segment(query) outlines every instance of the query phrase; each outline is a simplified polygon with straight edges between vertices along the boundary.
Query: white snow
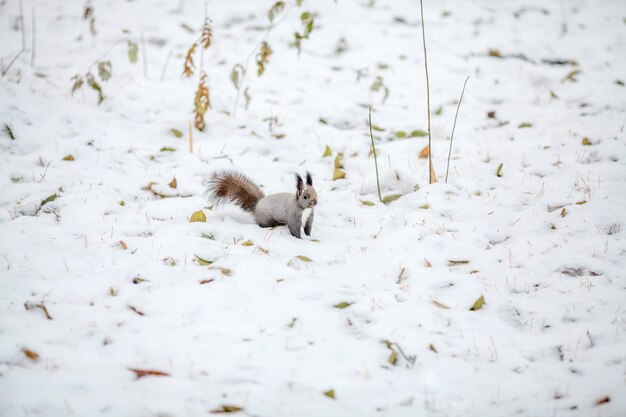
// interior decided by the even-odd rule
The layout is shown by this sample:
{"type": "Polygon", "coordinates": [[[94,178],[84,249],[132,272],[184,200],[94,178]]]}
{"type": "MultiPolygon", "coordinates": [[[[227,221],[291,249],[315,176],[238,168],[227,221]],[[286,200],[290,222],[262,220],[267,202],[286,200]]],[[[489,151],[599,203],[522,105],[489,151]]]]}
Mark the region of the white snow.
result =
{"type": "Polygon", "coordinates": [[[207,71],[212,107],[206,114],[206,131],[194,131],[192,154],[186,137],[199,75],[182,78],[183,59],[204,20],[204,1],[129,1],[93,2],[96,36],[83,16],[84,2],[23,0],[25,51],[7,68],[22,46],[18,0],[0,1],[0,116],[0,416],[202,416],[228,405],[244,408],[237,416],[626,416],[626,136],[626,2],[615,0],[476,2],[424,1],[429,58],[434,166],[440,182],[428,186],[427,161],[417,157],[427,137],[397,139],[395,131],[427,130],[419,1],[307,0],[299,8],[290,0],[266,39],[274,51],[261,78],[256,75],[255,56],[266,31],[271,1],[207,1],[214,43],[193,59],[207,71]],[[242,170],[269,193],[294,191],[293,173],[310,170],[319,196],[312,236],[294,239],[286,228],[261,229],[249,215],[230,205],[212,209],[205,195],[207,177],[220,168],[242,170]],[[383,195],[404,195],[387,206],[379,203],[367,119],[371,103],[383,195]],[[300,55],[289,46],[304,10],[314,12],[315,26],[300,55]],[[72,77],[92,70],[106,95],[101,105],[87,84],[71,95],[72,77]],[[244,85],[252,98],[246,110],[242,90],[236,112],[231,70],[238,63],[248,67],[244,85]],[[467,74],[469,79],[456,128],[448,185],[443,182],[456,104],[467,74]],[[345,179],[332,181],[335,153],[344,152],[345,179]],[[111,79],[97,78],[97,61],[111,61],[111,79]],[[138,63],[129,63],[127,40],[139,45],[138,63]],[[31,67],[32,11],[36,17],[36,50],[31,67]],[[129,368],[164,372],[170,375],[137,377],[129,368]],[[208,221],[189,223],[189,216],[202,209],[208,221]],[[469,309],[482,294],[486,304],[476,312],[469,309]],[[574,60],[555,66],[542,60],[574,60]],[[13,130],[15,141],[3,130],[6,123],[13,130]],[[333,157],[321,157],[327,144],[333,157]]]}

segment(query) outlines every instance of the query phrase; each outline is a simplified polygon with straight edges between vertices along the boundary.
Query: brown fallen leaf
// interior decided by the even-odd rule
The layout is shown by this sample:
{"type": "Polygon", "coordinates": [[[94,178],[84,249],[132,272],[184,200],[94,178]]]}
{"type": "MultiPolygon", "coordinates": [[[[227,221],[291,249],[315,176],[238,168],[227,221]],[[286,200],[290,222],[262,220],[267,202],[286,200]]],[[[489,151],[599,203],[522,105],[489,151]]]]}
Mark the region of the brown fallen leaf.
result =
{"type": "Polygon", "coordinates": [[[469,260],[448,260],[448,266],[454,266],[464,264],[468,264],[469,262],[469,260]]]}
{"type": "Polygon", "coordinates": [[[588,146],[592,145],[592,144],[591,140],[587,137],[584,137],[582,140],[582,145],[588,146]]]}
{"type": "Polygon", "coordinates": [[[171,188],[176,189],[177,187],[177,181],[175,177],[174,177],[170,183],[168,184],[171,188]]]}
{"type": "Polygon", "coordinates": [[[151,182],[150,182],[145,186],[140,189],[147,191],[152,191],[152,187],[158,183],[153,181],[151,182]]]}
{"type": "Polygon", "coordinates": [[[388,358],[388,363],[395,366],[397,362],[398,358],[398,353],[394,350],[393,349],[388,358]]]}
{"type": "Polygon", "coordinates": [[[34,362],[37,362],[39,358],[39,354],[38,354],[35,352],[26,348],[23,348],[22,351],[27,358],[34,362]]]}
{"type": "Polygon", "coordinates": [[[127,250],[128,248],[127,244],[122,240],[121,241],[120,239],[119,244],[124,250],[127,250]]]}
{"type": "Polygon", "coordinates": [[[420,150],[418,157],[421,158],[428,158],[429,152],[429,146],[425,146],[424,148],[420,150]]]}
{"type": "Polygon", "coordinates": [[[609,396],[606,396],[599,399],[595,401],[596,406],[604,404],[610,402],[611,400],[609,396]]]}
{"type": "Polygon", "coordinates": [[[241,407],[240,407],[232,405],[221,405],[220,408],[211,411],[212,414],[231,413],[239,412],[245,410],[241,407]]]}
{"type": "Polygon", "coordinates": [[[437,301],[438,300],[432,300],[432,303],[436,306],[443,309],[448,309],[450,308],[446,305],[442,303],[437,301]]]}
{"type": "Polygon", "coordinates": [[[62,160],[67,161],[75,161],[75,157],[71,154],[66,155],[63,159],[62,157],[62,160]]]}
{"type": "Polygon", "coordinates": [[[567,214],[567,210],[564,208],[563,207],[560,213],[561,217],[563,217],[564,218],[567,214]]]}
{"type": "Polygon", "coordinates": [[[205,284],[209,283],[215,280],[211,278],[212,279],[208,279],[200,280],[199,283],[200,284],[202,285],[205,284]]]}
{"type": "Polygon", "coordinates": [[[162,371],[154,370],[146,370],[133,368],[129,368],[127,369],[136,374],[136,379],[139,379],[146,376],[170,376],[170,374],[162,371]]]}

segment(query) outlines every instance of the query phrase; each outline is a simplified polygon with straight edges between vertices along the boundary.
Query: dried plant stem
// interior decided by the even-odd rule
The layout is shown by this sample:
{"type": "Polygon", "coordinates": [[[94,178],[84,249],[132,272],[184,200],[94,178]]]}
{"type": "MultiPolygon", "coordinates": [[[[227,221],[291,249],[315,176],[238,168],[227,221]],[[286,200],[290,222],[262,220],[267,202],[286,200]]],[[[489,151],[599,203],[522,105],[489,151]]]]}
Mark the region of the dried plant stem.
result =
{"type": "Polygon", "coordinates": [[[450,140],[449,152],[447,160],[447,166],[446,171],[445,182],[447,185],[448,178],[450,161],[452,148],[452,144],[456,125],[458,115],[461,103],[462,102],[465,89],[468,80],[469,80],[470,77],[469,74],[464,83],[462,91],[457,107],[454,120],[453,127],[450,140]]]}
{"type": "Polygon", "coordinates": [[[240,97],[240,90],[244,89],[245,79],[247,75],[248,71],[249,64],[252,57],[254,57],[257,51],[262,44],[267,41],[270,33],[278,24],[285,20],[286,20],[294,6],[292,5],[285,10],[283,17],[274,22],[271,22],[260,40],[250,52],[246,58],[242,67],[244,70],[241,77],[240,86],[237,91],[232,113],[231,112],[232,117],[235,117],[237,112],[238,104],[240,97]]]}
{"type": "Polygon", "coordinates": [[[20,21],[20,25],[22,41],[22,47],[10,62],[7,67],[3,69],[1,74],[4,76],[8,71],[13,64],[26,49],[25,40],[24,14],[23,13],[23,3],[21,0],[19,4],[20,15],[19,19],[20,21]]]}
{"type": "Polygon", "coordinates": [[[429,83],[429,76],[427,58],[427,54],[425,34],[424,16],[423,9],[423,0],[420,0],[421,23],[424,54],[425,66],[426,79],[427,99],[428,133],[428,140],[429,152],[428,156],[429,170],[429,184],[437,181],[433,174],[434,172],[432,164],[432,157],[431,134],[430,100],[429,83]]]}
{"type": "Polygon", "coordinates": [[[371,112],[371,105],[369,108],[369,128],[373,154],[374,155],[375,167],[376,174],[377,188],[379,199],[382,204],[383,200],[380,189],[379,176],[378,166],[377,161],[377,157],[372,129],[371,112]]]}
{"type": "Polygon", "coordinates": [[[25,23],[24,21],[23,4],[22,0],[20,0],[19,6],[20,12],[20,24],[21,28],[22,44],[22,50],[25,50],[26,46],[26,38],[24,25],[25,23]]]}
{"type": "Polygon", "coordinates": [[[193,131],[192,127],[192,123],[189,123],[188,128],[189,126],[189,152],[192,153],[193,153],[193,138],[192,131],[193,131]]]}
{"type": "Polygon", "coordinates": [[[146,79],[148,78],[147,59],[146,49],[143,34],[141,34],[140,39],[141,44],[142,60],[143,66],[144,78],[146,79]]]}
{"type": "Polygon", "coordinates": [[[167,67],[171,58],[173,51],[171,48],[164,63],[161,73],[160,79],[160,83],[162,83],[164,79],[166,73],[167,67]]]}
{"type": "Polygon", "coordinates": [[[30,64],[32,68],[34,65],[36,49],[36,24],[35,9],[36,8],[32,7],[32,35],[31,58],[31,62],[30,64]]]}

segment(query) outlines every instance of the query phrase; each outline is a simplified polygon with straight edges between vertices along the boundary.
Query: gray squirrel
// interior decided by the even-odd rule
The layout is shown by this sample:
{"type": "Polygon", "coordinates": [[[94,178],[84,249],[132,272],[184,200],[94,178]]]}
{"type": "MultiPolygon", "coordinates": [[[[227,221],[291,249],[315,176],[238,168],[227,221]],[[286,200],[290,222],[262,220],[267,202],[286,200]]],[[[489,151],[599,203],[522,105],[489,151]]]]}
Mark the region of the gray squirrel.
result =
{"type": "Polygon", "coordinates": [[[306,176],[306,188],[301,176],[296,173],[296,193],[279,193],[265,196],[260,187],[243,174],[235,171],[223,170],[215,173],[209,184],[209,190],[211,194],[211,199],[217,203],[229,201],[239,206],[245,211],[253,214],[258,225],[262,227],[273,227],[281,225],[286,225],[293,236],[301,239],[301,230],[304,225],[305,235],[310,236],[314,217],[314,209],[318,201],[316,192],[313,186],[311,174],[307,171],[306,176]]]}

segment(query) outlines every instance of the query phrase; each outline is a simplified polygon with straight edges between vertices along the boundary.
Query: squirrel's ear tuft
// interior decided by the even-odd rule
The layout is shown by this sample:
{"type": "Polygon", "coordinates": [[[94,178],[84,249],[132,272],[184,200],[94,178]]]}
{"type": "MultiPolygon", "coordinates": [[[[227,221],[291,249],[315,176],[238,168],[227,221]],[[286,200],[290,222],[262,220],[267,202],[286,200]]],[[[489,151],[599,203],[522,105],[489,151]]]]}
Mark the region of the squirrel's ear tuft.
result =
{"type": "Polygon", "coordinates": [[[306,184],[310,186],[314,186],[313,185],[312,177],[309,171],[307,171],[306,174],[306,184]]]}
{"type": "Polygon", "coordinates": [[[298,174],[296,174],[296,194],[298,198],[304,190],[304,186],[302,177],[298,174]]]}

